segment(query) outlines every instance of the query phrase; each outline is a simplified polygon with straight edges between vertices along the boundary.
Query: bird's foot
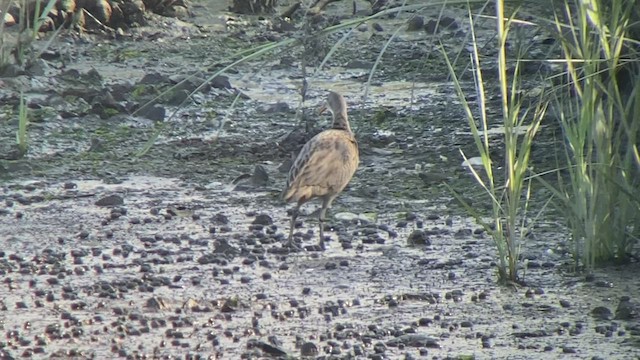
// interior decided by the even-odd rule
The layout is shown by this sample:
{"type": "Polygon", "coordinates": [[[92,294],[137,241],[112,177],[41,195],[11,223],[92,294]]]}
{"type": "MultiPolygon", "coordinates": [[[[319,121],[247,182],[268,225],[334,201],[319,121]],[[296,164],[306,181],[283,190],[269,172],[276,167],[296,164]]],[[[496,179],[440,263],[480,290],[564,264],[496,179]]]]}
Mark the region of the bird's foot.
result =
{"type": "Polygon", "coordinates": [[[286,242],[284,246],[284,247],[288,248],[290,252],[304,251],[303,250],[303,249],[292,241],[294,240],[292,239],[286,242]]]}
{"type": "Polygon", "coordinates": [[[325,251],[326,249],[324,239],[325,238],[321,238],[317,246],[319,249],[319,251],[325,251]]]}

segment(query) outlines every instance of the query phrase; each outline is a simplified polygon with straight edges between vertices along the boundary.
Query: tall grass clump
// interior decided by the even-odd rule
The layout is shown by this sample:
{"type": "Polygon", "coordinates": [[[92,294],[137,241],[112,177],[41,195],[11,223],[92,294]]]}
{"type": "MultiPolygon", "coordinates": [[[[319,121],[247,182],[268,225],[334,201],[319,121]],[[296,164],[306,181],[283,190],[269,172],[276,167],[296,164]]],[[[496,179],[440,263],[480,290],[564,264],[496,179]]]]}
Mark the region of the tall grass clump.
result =
{"type": "MultiPolygon", "coordinates": [[[[19,65],[23,65],[28,59],[39,58],[29,56],[29,51],[31,50],[32,42],[36,39],[41,28],[56,5],[56,0],[36,0],[34,3],[27,0],[21,0],[14,2],[5,0],[0,3],[0,38],[0,67],[10,63],[12,61],[10,55],[13,54],[14,59],[13,61],[19,65]],[[14,36],[9,36],[4,25],[4,16],[8,13],[11,6],[16,4],[20,7],[19,16],[17,20],[20,27],[19,33],[14,36]]],[[[57,35],[60,29],[58,29],[51,38],[52,40],[57,35]]],[[[50,44],[50,42],[40,51],[44,51],[50,44]]]]}
{"type": "MultiPolygon", "coordinates": [[[[474,28],[474,16],[469,12],[473,49],[470,55],[475,85],[477,107],[469,103],[455,70],[443,48],[443,52],[451,74],[459,98],[463,106],[481,162],[479,169],[468,166],[475,179],[491,201],[491,212],[489,221],[462,199],[455,190],[451,189],[455,195],[467,209],[484,227],[494,240],[498,254],[498,274],[500,282],[516,282],[520,280],[518,275],[521,247],[527,232],[526,223],[532,184],[527,177],[532,144],[547,109],[547,103],[541,100],[530,106],[525,106],[520,95],[522,89],[520,73],[521,69],[520,54],[508,63],[507,54],[507,38],[510,32],[515,12],[506,17],[503,1],[495,1],[498,49],[497,59],[480,60],[474,28]],[[488,103],[482,69],[486,65],[485,61],[497,64],[501,114],[502,118],[501,124],[504,128],[504,165],[495,164],[490,155],[492,148],[489,137],[488,103]],[[496,174],[496,166],[500,166],[505,174],[496,174]]],[[[462,153],[466,161],[469,154],[462,153]]]]}
{"type": "Polygon", "coordinates": [[[565,137],[567,169],[565,176],[560,176],[559,187],[554,190],[562,201],[572,236],[574,260],[588,270],[601,263],[626,261],[640,232],[640,158],[638,154],[638,138],[640,131],[640,87],[638,42],[629,38],[630,26],[640,27],[632,21],[633,11],[637,11],[635,0],[604,2],[596,0],[583,0],[565,4],[555,15],[555,23],[566,65],[565,83],[555,91],[555,110],[565,137]]]}
{"type": "MultiPolygon", "coordinates": [[[[20,25],[20,31],[13,36],[8,35],[4,22],[4,17],[9,11],[12,1],[3,1],[0,5],[0,71],[6,66],[13,63],[22,66],[30,60],[39,58],[41,54],[30,54],[32,47],[32,42],[37,38],[39,30],[47,20],[48,15],[53,9],[57,0],[38,0],[33,3],[31,3],[26,0],[19,0],[20,9],[18,21],[20,25]]],[[[28,151],[28,109],[24,92],[21,91],[18,106],[18,128],[16,131],[16,144],[21,157],[28,151]]],[[[59,28],[51,37],[44,47],[39,52],[45,51],[59,32],[61,28],[59,28]]]]}

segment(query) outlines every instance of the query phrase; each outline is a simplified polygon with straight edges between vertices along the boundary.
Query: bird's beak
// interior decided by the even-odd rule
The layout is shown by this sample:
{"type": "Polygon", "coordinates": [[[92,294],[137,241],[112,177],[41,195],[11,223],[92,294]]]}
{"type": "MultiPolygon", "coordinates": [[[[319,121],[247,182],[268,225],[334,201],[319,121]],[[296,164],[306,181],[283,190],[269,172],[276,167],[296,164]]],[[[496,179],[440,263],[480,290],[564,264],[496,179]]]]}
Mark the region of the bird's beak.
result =
{"type": "Polygon", "coordinates": [[[318,110],[318,113],[319,115],[325,112],[328,108],[327,104],[325,101],[318,110]]]}

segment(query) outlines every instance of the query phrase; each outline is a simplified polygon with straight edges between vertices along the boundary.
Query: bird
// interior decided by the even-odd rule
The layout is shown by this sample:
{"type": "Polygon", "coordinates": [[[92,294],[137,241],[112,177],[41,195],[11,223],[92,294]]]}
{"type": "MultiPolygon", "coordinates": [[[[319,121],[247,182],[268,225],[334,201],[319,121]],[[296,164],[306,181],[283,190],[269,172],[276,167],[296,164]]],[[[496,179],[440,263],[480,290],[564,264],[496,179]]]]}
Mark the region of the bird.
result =
{"type": "Polygon", "coordinates": [[[333,119],[331,128],[323,131],[312,138],[305,144],[295,160],[289,172],[285,188],[282,193],[283,200],[287,203],[296,202],[291,215],[290,230],[287,243],[289,247],[296,247],[293,243],[293,232],[300,207],[307,202],[316,198],[321,199],[322,205],[319,216],[319,233],[320,239],[318,245],[321,250],[325,250],[324,237],[324,223],[327,208],[331,206],[332,202],[344,189],[352,178],[359,164],[359,155],[358,144],[349,124],[347,110],[347,104],[343,96],[336,92],[330,91],[326,100],[319,109],[318,114],[322,114],[326,109],[330,111],[333,119]]]}

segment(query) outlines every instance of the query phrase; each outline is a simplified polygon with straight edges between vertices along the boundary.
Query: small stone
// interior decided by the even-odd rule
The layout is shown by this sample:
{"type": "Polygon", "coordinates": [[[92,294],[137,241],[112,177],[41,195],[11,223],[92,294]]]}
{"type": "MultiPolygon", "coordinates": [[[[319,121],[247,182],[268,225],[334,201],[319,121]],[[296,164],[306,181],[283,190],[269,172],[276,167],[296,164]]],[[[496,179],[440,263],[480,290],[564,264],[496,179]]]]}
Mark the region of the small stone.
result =
{"type": "Polygon", "coordinates": [[[409,236],[407,240],[408,245],[413,246],[430,246],[431,244],[427,234],[422,230],[414,230],[409,236]]]}
{"type": "Polygon", "coordinates": [[[77,188],[77,184],[73,182],[66,182],[65,184],[64,182],[63,188],[66,190],[75,189],[77,188]]]}
{"type": "Polygon", "coordinates": [[[300,350],[301,356],[306,357],[317,356],[318,354],[318,349],[316,345],[314,343],[310,342],[305,342],[300,348],[300,350]]]}
{"type": "Polygon", "coordinates": [[[291,109],[287,102],[277,102],[273,104],[271,104],[263,111],[266,113],[287,113],[291,112],[291,109]]]}
{"type": "Polygon", "coordinates": [[[21,67],[14,64],[8,64],[0,68],[0,77],[7,78],[11,78],[26,74],[25,73],[25,72],[21,67]]]}
{"type": "Polygon", "coordinates": [[[149,105],[139,109],[136,111],[137,115],[148,119],[153,121],[160,122],[165,120],[166,114],[166,108],[163,106],[158,104],[154,104],[149,106],[149,105]]]}
{"type": "Polygon", "coordinates": [[[416,15],[409,20],[407,26],[407,31],[416,31],[421,30],[424,26],[424,19],[422,16],[416,15]]]}
{"type": "Polygon", "coordinates": [[[258,214],[252,223],[254,225],[271,225],[273,224],[273,220],[272,219],[269,215],[263,214],[258,214]]]}
{"type": "Polygon", "coordinates": [[[327,262],[325,265],[325,270],[333,270],[337,269],[337,264],[334,262],[327,262]]]}
{"type": "Polygon", "coordinates": [[[189,97],[190,93],[188,90],[184,89],[178,89],[178,90],[171,93],[168,98],[167,103],[171,105],[178,106],[185,102],[189,97]]]}
{"type": "Polygon", "coordinates": [[[604,320],[608,320],[612,319],[613,315],[611,310],[606,307],[602,306],[599,306],[594,308],[591,312],[592,316],[598,319],[604,320]]]}
{"type": "Polygon", "coordinates": [[[96,201],[94,205],[102,207],[107,207],[118,206],[123,205],[124,201],[122,197],[118,195],[110,195],[102,198],[96,201]]]}
{"type": "Polygon", "coordinates": [[[215,77],[210,81],[210,85],[214,88],[225,89],[231,89],[232,87],[227,76],[221,75],[219,75],[215,77]]]}
{"type": "Polygon", "coordinates": [[[632,303],[629,296],[622,296],[618,305],[615,311],[615,320],[630,320],[636,318],[640,312],[640,307],[632,303]]]}
{"type": "Polygon", "coordinates": [[[171,83],[169,77],[156,72],[153,73],[145,74],[142,79],[138,82],[138,84],[147,85],[159,85],[164,83],[167,84],[171,83]]]}
{"type": "Polygon", "coordinates": [[[226,225],[229,223],[229,219],[224,214],[220,213],[219,213],[215,215],[209,220],[214,224],[219,225],[226,225]]]}

